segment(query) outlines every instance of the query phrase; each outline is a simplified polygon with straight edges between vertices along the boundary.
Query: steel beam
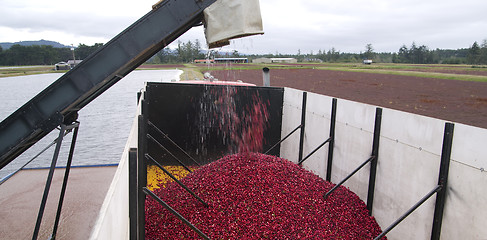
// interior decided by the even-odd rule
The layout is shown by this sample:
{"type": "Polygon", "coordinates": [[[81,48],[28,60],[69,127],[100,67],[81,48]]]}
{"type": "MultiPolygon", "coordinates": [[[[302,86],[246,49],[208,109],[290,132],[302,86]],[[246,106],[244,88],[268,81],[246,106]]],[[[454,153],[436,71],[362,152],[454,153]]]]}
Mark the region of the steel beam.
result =
{"type": "Polygon", "coordinates": [[[454,124],[452,123],[446,123],[445,126],[444,133],[440,166],[439,176],[438,181],[438,185],[442,185],[442,189],[438,193],[436,199],[432,231],[431,240],[439,240],[440,238],[444,207],[446,199],[447,186],[451,153],[453,140],[454,124]]]}
{"type": "Polygon", "coordinates": [[[331,181],[331,176],[333,160],[333,156],[335,139],[335,135],[336,117],[337,103],[337,99],[333,97],[332,102],[332,107],[330,125],[330,130],[329,135],[330,141],[328,151],[327,169],[326,176],[326,181],[331,181]]]}
{"type": "Polygon", "coordinates": [[[301,162],[303,158],[304,139],[305,131],[306,114],[307,96],[307,92],[303,92],[302,98],[302,106],[301,121],[300,136],[299,145],[298,162],[301,162]]]}
{"type": "Polygon", "coordinates": [[[103,46],[61,77],[0,123],[0,169],[3,167],[70,117],[105,91],[152,56],[202,20],[203,16],[202,11],[217,0],[166,0],[119,34],[103,46]]]}
{"type": "Polygon", "coordinates": [[[367,203],[367,208],[369,212],[369,215],[372,215],[373,202],[374,196],[377,166],[378,159],[379,155],[379,147],[381,127],[382,115],[382,108],[376,108],[376,112],[374,128],[374,132],[372,152],[372,156],[375,156],[373,160],[371,162],[369,177],[367,203]]]}

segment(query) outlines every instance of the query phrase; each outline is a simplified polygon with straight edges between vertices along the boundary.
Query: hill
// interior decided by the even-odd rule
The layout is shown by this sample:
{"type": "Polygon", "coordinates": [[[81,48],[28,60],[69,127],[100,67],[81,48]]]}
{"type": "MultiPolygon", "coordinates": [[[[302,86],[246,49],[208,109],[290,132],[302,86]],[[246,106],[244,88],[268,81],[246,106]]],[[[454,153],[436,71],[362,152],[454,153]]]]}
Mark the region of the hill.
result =
{"type": "Polygon", "coordinates": [[[0,43],[0,47],[1,46],[3,50],[9,49],[12,46],[16,44],[22,45],[23,46],[42,45],[49,45],[54,47],[55,48],[70,48],[71,46],[64,45],[58,42],[41,39],[42,40],[34,41],[23,41],[11,43],[12,42],[4,42],[0,43]]]}

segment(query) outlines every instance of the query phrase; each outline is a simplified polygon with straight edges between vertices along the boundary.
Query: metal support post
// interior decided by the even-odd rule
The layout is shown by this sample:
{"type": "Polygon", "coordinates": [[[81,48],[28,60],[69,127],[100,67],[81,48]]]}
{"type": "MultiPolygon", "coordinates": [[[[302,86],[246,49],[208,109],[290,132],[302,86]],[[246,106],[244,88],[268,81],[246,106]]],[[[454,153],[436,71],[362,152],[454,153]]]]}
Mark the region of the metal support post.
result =
{"type": "Polygon", "coordinates": [[[169,176],[177,183],[182,187],[194,197],[199,201],[205,205],[205,207],[208,207],[209,205],[197,195],[194,192],[181,182],[173,175],[159,163],[153,158],[148,154],[145,154],[145,158],[150,160],[155,164],[169,176]]]}
{"type": "Polygon", "coordinates": [[[326,181],[330,182],[331,180],[332,162],[333,158],[333,154],[335,138],[336,115],[337,105],[337,99],[333,97],[332,102],[332,107],[330,125],[330,131],[329,135],[330,141],[328,151],[327,171],[326,174],[326,181]]]}
{"type": "MultiPolygon", "coordinates": [[[[24,168],[38,157],[41,155],[51,147],[56,144],[57,140],[57,138],[54,140],[48,145],[33,157],[19,168],[10,174],[5,177],[0,181],[0,185],[4,183],[6,181],[11,177],[20,171],[24,169],[24,168]]],[[[69,133],[67,132],[66,131],[64,136],[65,136],[69,133]]]]}
{"type": "Polygon", "coordinates": [[[301,125],[300,125],[293,130],[287,135],[282,139],[275,144],[264,153],[265,154],[267,154],[273,149],[289,137],[295,132],[303,126],[301,125]]]}
{"type": "Polygon", "coordinates": [[[373,240],[378,240],[383,237],[417,208],[432,196],[436,193],[436,200],[431,239],[437,240],[440,239],[441,227],[442,220],[445,201],[446,197],[447,183],[449,167],[453,137],[454,123],[446,123],[445,126],[441,158],[439,176],[438,185],[410,209],[391,225],[378,236],[373,240]]]}
{"type": "Polygon", "coordinates": [[[191,173],[192,171],[178,158],[174,155],[158,141],[153,137],[149,134],[146,134],[147,138],[151,140],[156,143],[156,144],[170,155],[183,167],[188,171],[191,173]]]}
{"type": "MultiPolygon", "coordinates": [[[[145,238],[145,194],[142,189],[147,186],[147,167],[144,154],[147,152],[147,141],[146,134],[147,130],[144,115],[139,115],[138,120],[138,130],[139,132],[138,137],[137,168],[137,227],[138,225],[137,234],[137,240],[144,240],[145,238]]],[[[144,106],[145,102],[142,103],[144,106]]]]}
{"type": "Polygon", "coordinates": [[[445,127],[444,134],[440,167],[438,183],[442,188],[438,193],[436,197],[435,209],[434,214],[432,231],[431,240],[439,240],[440,238],[442,221],[444,208],[446,197],[447,185],[450,161],[452,146],[454,127],[454,123],[445,123],[445,127]]]}
{"type": "Polygon", "coordinates": [[[45,208],[46,203],[50,188],[54,172],[60,149],[64,134],[65,129],[65,125],[61,125],[59,136],[58,136],[56,145],[53,157],[48,175],[40,207],[32,239],[36,240],[39,232],[40,226],[45,208]]]}
{"type": "Polygon", "coordinates": [[[301,161],[303,158],[304,137],[305,133],[305,129],[306,113],[307,96],[307,92],[303,92],[302,109],[301,119],[301,123],[299,147],[299,151],[298,162],[302,162],[301,161]]]}
{"type": "Polygon", "coordinates": [[[304,158],[298,162],[298,165],[300,165],[306,160],[310,157],[317,151],[327,143],[329,143],[331,139],[332,138],[329,138],[326,140],[316,148],[304,158]]]}
{"type": "MultiPolygon", "coordinates": [[[[34,240],[37,239],[44,212],[52,181],[56,164],[58,159],[60,150],[65,132],[70,130],[73,128],[78,126],[78,124],[69,125],[61,124],[60,127],[60,131],[57,139],[56,140],[56,145],[51,164],[46,182],[44,191],[35,226],[32,239],[34,240]]],[[[66,179],[66,174],[65,177],[66,179]]],[[[74,150],[74,146],[73,147],[74,150]]]]}
{"type": "Polygon", "coordinates": [[[129,235],[131,240],[136,240],[137,238],[137,199],[137,148],[130,148],[128,154],[129,188],[129,235]]]}
{"type": "Polygon", "coordinates": [[[367,201],[367,208],[371,217],[372,213],[373,203],[375,187],[376,173],[378,159],[379,151],[380,133],[381,129],[382,109],[383,108],[376,108],[376,114],[375,119],[374,132],[372,152],[372,156],[374,156],[374,158],[371,162],[370,172],[369,177],[369,181],[367,201]]]}
{"type": "Polygon", "coordinates": [[[368,159],[357,168],[350,174],[346,177],[339,183],[334,186],[336,187],[334,187],[330,190],[324,195],[324,199],[325,199],[339,187],[344,183],[357,172],[362,168],[369,162],[373,160],[376,157],[372,156],[368,159]]]}
{"type": "Polygon", "coordinates": [[[200,236],[204,239],[208,239],[209,240],[210,238],[202,232],[195,226],[192,224],[175,210],[172,208],[165,202],[156,195],[146,187],[143,187],[143,192],[151,197],[158,202],[169,211],[178,218],[184,223],[192,229],[200,236]]]}
{"type": "Polygon", "coordinates": [[[79,128],[79,122],[75,122],[75,123],[70,126],[70,127],[74,127],[74,131],[73,134],[69,153],[67,162],[62,186],[59,200],[58,205],[55,221],[52,234],[50,239],[55,239],[60,218],[63,203],[69,175],[73,157],[79,128]]]}
{"type": "Polygon", "coordinates": [[[408,216],[415,210],[420,206],[433,195],[442,189],[442,186],[438,185],[426,195],[418,202],[412,207],[404,214],[400,217],[392,224],[388,227],[379,235],[375,238],[374,239],[374,240],[378,240],[385,236],[388,232],[389,232],[397,225],[408,216]]]}
{"type": "Polygon", "coordinates": [[[266,67],[264,67],[263,70],[263,86],[266,87],[270,87],[270,72],[269,74],[270,69],[266,67]]]}

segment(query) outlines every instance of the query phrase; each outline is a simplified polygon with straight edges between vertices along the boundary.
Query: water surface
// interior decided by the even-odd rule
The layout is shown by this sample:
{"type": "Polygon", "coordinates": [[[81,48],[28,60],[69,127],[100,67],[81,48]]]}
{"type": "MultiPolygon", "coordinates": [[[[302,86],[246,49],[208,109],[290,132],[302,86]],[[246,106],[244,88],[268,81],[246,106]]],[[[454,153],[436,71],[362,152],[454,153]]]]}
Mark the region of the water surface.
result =
{"type": "MultiPolygon", "coordinates": [[[[132,72],[100,96],[79,111],[80,126],[73,161],[74,166],[118,163],[122,154],[135,114],[137,99],[137,92],[143,88],[145,82],[167,82],[177,80],[182,72],[181,70],[142,70],[132,72]]],[[[14,77],[0,78],[0,119],[3,120],[50,84],[60,77],[63,73],[46,74],[14,77]]],[[[54,130],[40,141],[10,163],[0,170],[0,179],[19,168],[53,141],[59,134],[59,130],[54,130]]],[[[53,146],[26,167],[49,167],[51,162],[54,150],[53,146]]],[[[72,134],[65,136],[57,166],[62,166],[66,164],[72,134]]]]}

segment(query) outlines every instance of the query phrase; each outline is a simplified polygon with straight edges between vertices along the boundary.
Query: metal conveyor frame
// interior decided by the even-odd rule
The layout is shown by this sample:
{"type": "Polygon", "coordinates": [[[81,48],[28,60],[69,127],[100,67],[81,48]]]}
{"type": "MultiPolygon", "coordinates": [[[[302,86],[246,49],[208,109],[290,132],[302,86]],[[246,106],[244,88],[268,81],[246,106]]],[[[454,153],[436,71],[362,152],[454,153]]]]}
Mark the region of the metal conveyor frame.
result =
{"type": "Polygon", "coordinates": [[[165,0],[150,11],[103,46],[70,71],[65,74],[21,107],[0,123],[0,169],[6,165],[62,123],[69,124],[76,120],[78,111],[148,59],[160,50],[169,44],[202,20],[203,16],[202,11],[217,0],[165,0]]]}

